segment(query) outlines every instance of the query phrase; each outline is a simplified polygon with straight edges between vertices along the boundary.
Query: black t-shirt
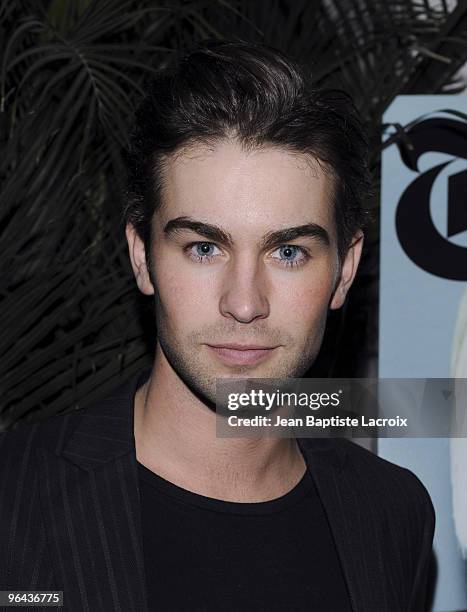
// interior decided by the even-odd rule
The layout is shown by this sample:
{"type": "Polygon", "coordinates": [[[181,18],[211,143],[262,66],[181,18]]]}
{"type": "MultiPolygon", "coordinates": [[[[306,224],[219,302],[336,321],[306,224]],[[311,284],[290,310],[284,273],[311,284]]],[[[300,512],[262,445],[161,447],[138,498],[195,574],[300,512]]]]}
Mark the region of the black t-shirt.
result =
{"type": "Polygon", "coordinates": [[[331,532],[312,477],[308,470],[295,488],[281,497],[270,501],[255,503],[240,503],[217,500],[188,491],[169,482],[138,463],[145,565],[147,581],[149,610],[164,612],[274,612],[278,611],[351,612],[349,598],[331,532]]]}

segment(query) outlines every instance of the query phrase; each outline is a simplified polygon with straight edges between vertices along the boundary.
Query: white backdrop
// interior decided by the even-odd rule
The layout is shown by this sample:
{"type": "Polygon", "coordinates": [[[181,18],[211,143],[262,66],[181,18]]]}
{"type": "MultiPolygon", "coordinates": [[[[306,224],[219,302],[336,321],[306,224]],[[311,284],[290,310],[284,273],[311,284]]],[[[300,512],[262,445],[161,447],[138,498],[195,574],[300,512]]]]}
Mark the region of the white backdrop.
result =
{"type": "MultiPolygon", "coordinates": [[[[465,279],[446,278],[419,261],[434,262],[434,268],[449,250],[451,244],[467,250],[467,222],[463,225],[467,218],[467,188],[460,198],[459,185],[467,185],[462,181],[467,162],[461,155],[435,151],[441,141],[436,138],[425,146],[426,152],[419,156],[417,167],[408,167],[404,162],[396,145],[392,145],[384,151],[382,165],[380,329],[379,348],[379,376],[383,378],[397,377],[401,378],[467,376],[467,265],[465,279]],[[425,220],[419,206],[408,214],[413,216],[409,239],[416,247],[414,256],[401,244],[401,215],[397,216],[399,202],[407,187],[423,175],[444,162],[450,162],[440,170],[430,190],[428,215],[441,239],[439,251],[427,234],[425,220]]],[[[435,545],[438,573],[433,610],[437,612],[467,610],[467,562],[463,559],[462,542],[467,547],[467,440],[432,439],[382,439],[378,441],[378,454],[413,471],[427,487],[434,503],[437,519],[435,545]]],[[[436,112],[451,109],[467,114],[467,95],[451,96],[399,96],[384,116],[384,123],[405,125],[418,118],[426,119],[441,118],[467,125],[463,117],[436,112]]],[[[388,127],[384,139],[394,130],[388,127]]],[[[467,159],[467,138],[464,152],[467,159]]]]}

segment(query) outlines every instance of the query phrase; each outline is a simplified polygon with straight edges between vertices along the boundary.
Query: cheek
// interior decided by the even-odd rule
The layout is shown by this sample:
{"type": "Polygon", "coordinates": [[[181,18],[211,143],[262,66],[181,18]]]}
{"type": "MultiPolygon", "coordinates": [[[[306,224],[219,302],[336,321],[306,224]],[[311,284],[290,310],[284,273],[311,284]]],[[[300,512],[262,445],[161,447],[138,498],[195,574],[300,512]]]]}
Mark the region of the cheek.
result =
{"type": "Polygon", "coordinates": [[[324,277],[306,278],[294,279],[294,282],[289,282],[278,285],[275,302],[275,309],[283,320],[287,321],[292,325],[294,321],[300,328],[312,327],[317,321],[326,316],[333,287],[332,280],[328,274],[324,277]]]}
{"type": "Polygon", "coordinates": [[[153,270],[153,275],[160,308],[165,318],[170,320],[172,325],[187,327],[191,321],[200,323],[211,316],[216,303],[214,285],[207,275],[195,274],[189,268],[174,264],[170,261],[161,257],[153,270]]]}

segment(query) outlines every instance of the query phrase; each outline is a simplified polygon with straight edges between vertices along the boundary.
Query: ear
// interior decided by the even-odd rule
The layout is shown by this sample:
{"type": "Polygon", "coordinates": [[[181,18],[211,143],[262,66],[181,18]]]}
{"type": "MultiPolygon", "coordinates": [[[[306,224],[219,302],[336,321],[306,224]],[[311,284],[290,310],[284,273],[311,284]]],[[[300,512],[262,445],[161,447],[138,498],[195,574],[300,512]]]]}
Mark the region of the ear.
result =
{"type": "Polygon", "coordinates": [[[360,261],[362,250],[364,237],[363,233],[360,229],[355,235],[351,243],[341,267],[336,289],[334,291],[330,305],[330,309],[338,309],[343,305],[348,291],[353,281],[360,261]]]}
{"type": "Polygon", "coordinates": [[[145,249],[144,244],[133,225],[129,222],[126,226],[126,236],[128,244],[130,260],[138,287],[143,294],[148,295],[154,294],[154,289],[147,267],[145,249]]]}

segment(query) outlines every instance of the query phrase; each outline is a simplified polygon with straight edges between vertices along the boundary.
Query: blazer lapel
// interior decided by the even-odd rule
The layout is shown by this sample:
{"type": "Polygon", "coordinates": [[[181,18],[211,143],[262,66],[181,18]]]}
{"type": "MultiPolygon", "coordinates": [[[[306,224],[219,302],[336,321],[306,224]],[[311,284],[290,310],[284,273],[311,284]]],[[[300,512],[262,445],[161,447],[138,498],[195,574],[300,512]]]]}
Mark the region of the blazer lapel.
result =
{"type": "Polygon", "coordinates": [[[64,590],[64,605],[67,610],[78,611],[112,610],[125,612],[129,610],[147,611],[136,455],[133,430],[133,398],[138,385],[147,374],[142,377],[133,379],[118,389],[111,397],[87,410],[52,419],[49,432],[50,446],[39,449],[38,460],[42,476],[41,504],[58,588],[64,590]]]}
{"type": "Polygon", "coordinates": [[[334,539],[348,589],[353,612],[390,612],[389,596],[387,590],[386,574],[383,563],[384,556],[377,524],[372,522],[367,493],[362,487],[360,479],[356,479],[348,463],[346,450],[332,439],[319,438],[298,441],[310,471],[314,478],[334,539]]]}

